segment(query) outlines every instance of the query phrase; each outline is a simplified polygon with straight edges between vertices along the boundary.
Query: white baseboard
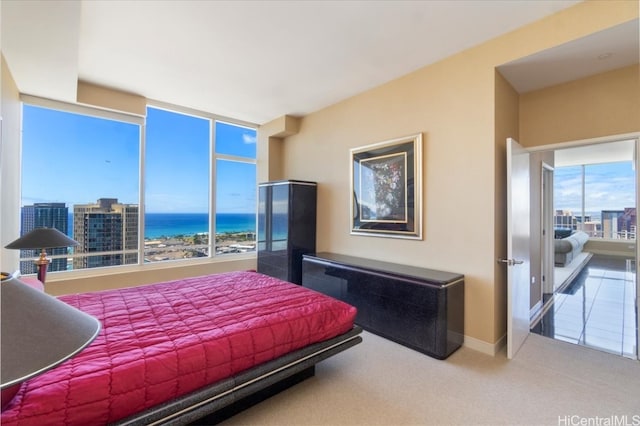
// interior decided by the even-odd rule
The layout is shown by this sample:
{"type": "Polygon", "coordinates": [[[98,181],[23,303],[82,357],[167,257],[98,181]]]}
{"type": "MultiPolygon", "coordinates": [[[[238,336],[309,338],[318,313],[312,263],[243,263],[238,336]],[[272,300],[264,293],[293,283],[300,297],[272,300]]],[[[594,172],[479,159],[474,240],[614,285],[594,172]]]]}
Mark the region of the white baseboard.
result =
{"type": "Polygon", "coordinates": [[[469,336],[465,335],[464,340],[464,346],[482,353],[492,356],[496,356],[506,345],[506,333],[496,342],[492,344],[469,336]]]}

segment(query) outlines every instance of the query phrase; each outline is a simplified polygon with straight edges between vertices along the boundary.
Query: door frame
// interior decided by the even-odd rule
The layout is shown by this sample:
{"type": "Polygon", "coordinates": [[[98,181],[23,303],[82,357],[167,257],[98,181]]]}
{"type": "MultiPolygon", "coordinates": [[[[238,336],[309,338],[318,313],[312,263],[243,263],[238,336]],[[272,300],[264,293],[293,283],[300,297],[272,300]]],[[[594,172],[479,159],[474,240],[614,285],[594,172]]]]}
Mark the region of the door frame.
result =
{"type": "MultiPolygon", "coordinates": [[[[552,144],[527,147],[528,152],[553,151],[560,149],[612,142],[624,140],[635,140],[635,153],[634,157],[636,174],[636,192],[635,196],[636,204],[636,212],[640,211],[640,201],[639,197],[640,189],[640,132],[629,133],[563,142],[552,144]]],[[[640,258],[640,245],[638,242],[638,231],[636,231],[635,257],[636,267],[636,297],[635,301],[636,323],[636,360],[640,360],[640,278],[638,275],[638,265],[640,258]]]]}
{"type": "Polygon", "coordinates": [[[546,289],[550,288],[552,294],[555,286],[554,267],[554,222],[553,217],[554,209],[553,200],[554,168],[542,160],[541,169],[541,227],[542,231],[541,240],[541,275],[542,279],[541,288],[541,301],[544,305],[543,297],[546,289]]]}

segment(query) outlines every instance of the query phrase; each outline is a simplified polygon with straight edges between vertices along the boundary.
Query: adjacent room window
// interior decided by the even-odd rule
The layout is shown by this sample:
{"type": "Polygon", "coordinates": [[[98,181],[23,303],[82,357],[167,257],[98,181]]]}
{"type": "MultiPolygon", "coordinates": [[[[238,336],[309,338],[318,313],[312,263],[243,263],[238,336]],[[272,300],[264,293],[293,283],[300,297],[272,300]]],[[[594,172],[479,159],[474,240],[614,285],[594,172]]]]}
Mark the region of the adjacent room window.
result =
{"type": "Polygon", "coordinates": [[[557,167],[554,174],[554,202],[555,206],[554,225],[556,229],[560,228],[585,231],[591,238],[598,238],[618,240],[635,240],[637,230],[636,207],[635,196],[636,192],[633,162],[620,162],[557,167]]]}
{"type": "MultiPolygon", "coordinates": [[[[36,227],[55,227],[79,242],[76,247],[50,249],[49,272],[195,258],[255,251],[256,207],[256,129],[247,126],[221,121],[210,115],[149,106],[146,119],[45,100],[39,101],[25,102],[23,108],[21,235],[36,227]]],[[[32,261],[38,250],[22,250],[21,255],[21,272],[25,274],[36,272],[32,261]]]]}

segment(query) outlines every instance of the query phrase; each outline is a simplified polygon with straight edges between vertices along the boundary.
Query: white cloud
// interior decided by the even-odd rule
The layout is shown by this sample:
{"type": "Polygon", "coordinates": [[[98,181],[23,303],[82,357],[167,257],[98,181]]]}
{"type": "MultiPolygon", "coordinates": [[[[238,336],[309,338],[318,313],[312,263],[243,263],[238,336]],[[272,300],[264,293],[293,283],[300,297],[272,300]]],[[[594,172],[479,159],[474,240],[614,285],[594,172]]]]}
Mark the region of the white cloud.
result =
{"type": "MultiPolygon", "coordinates": [[[[627,207],[635,207],[635,183],[634,174],[629,165],[623,164],[618,165],[614,164],[600,167],[593,167],[587,166],[585,181],[585,211],[590,212],[599,212],[603,210],[621,210],[627,207]]],[[[560,168],[556,169],[554,188],[554,204],[556,209],[570,210],[577,214],[582,208],[582,176],[578,167],[564,169],[560,168]]]]}
{"type": "Polygon", "coordinates": [[[241,136],[243,137],[243,142],[246,144],[255,144],[257,139],[255,135],[245,133],[241,136]]]}

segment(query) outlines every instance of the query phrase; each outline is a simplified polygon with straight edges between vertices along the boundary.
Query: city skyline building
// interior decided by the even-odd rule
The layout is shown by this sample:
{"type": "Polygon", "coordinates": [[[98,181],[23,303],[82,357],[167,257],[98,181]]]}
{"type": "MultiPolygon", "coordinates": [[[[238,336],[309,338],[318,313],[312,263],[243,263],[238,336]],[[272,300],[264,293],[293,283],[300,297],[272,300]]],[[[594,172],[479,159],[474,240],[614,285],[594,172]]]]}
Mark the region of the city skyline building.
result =
{"type": "Polygon", "coordinates": [[[592,219],[592,215],[585,215],[583,220],[582,215],[577,216],[573,214],[572,210],[556,210],[554,217],[554,228],[578,230],[580,224],[585,224],[580,228],[588,228],[590,229],[594,227],[595,223],[592,219]]]}
{"type": "Polygon", "coordinates": [[[138,235],[138,214],[139,208],[137,204],[125,204],[119,203],[117,198],[99,198],[96,203],[74,205],[73,216],[73,237],[79,244],[75,249],[75,254],[87,254],[105,252],[110,252],[104,254],[74,257],[73,264],[73,269],[80,269],[109,266],[113,266],[137,263],[138,235]],[[127,250],[133,250],[133,253],[126,253],[127,250]]]}
{"type": "MultiPolygon", "coordinates": [[[[21,237],[36,228],[44,227],[57,229],[68,236],[68,208],[65,203],[35,203],[32,205],[23,206],[21,210],[21,237]]],[[[48,271],[62,271],[67,270],[67,257],[56,258],[54,257],[48,267],[48,271]]],[[[31,274],[37,272],[37,267],[33,261],[20,261],[20,272],[23,274],[31,274]]],[[[47,252],[49,256],[54,256],[65,255],[69,252],[67,247],[59,247],[55,248],[47,248],[47,252]]],[[[21,250],[20,258],[28,257],[31,258],[38,257],[40,251],[35,249],[33,250],[21,250]]]]}
{"type": "Polygon", "coordinates": [[[600,210],[600,220],[593,220],[591,215],[585,215],[583,224],[581,215],[575,216],[571,210],[556,210],[554,216],[554,229],[561,229],[581,230],[587,233],[590,237],[610,239],[629,239],[633,240],[636,238],[637,222],[636,207],[627,207],[622,210],[600,210]]]}
{"type": "Polygon", "coordinates": [[[623,210],[602,210],[602,222],[603,238],[622,239],[635,239],[636,225],[637,227],[636,216],[636,208],[626,208],[623,210]]]}

